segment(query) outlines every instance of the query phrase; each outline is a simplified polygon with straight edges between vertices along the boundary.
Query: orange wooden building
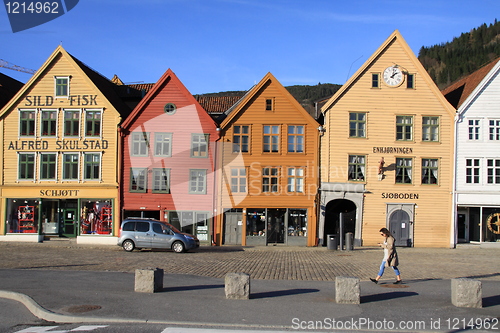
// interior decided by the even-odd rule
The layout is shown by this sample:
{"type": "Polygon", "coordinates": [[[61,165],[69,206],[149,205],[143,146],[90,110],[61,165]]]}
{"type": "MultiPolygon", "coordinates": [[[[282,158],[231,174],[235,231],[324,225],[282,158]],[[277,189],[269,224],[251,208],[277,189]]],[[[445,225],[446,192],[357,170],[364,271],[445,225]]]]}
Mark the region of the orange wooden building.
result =
{"type": "Polygon", "coordinates": [[[220,120],[221,142],[218,148],[219,165],[218,186],[216,234],[216,244],[267,245],[276,244],[311,246],[316,244],[316,221],[318,177],[319,125],[270,72],[244,96],[241,100],[223,114],[220,120]]]}

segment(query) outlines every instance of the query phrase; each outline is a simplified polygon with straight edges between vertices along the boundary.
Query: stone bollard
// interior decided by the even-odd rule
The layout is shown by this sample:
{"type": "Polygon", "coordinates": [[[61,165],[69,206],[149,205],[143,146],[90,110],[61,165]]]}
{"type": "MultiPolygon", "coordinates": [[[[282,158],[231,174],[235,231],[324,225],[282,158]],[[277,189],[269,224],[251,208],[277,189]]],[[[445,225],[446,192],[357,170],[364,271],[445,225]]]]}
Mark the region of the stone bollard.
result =
{"type": "Polygon", "coordinates": [[[457,278],[451,280],[451,300],[453,305],[458,307],[482,308],[482,285],[481,281],[467,278],[457,278]]]}
{"type": "Polygon", "coordinates": [[[338,276],[335,280],[335,298],[337,303],[344,304],[360,304],[360,282],[359,278],[353,277],[344,277],[338,276]]]}
{"type": "Polygon", "coordinates": [[[227,273],[225,277],[225,291],[226,299],[250,299],[250,275],[243,273],[227,273]]]}
{"type": "Polygon", "coordinates": [[[135,292],[153,293],[163,290],[163,281],[164,273],[163,269],[157,268],[147,268],[145,269],[136,269],[135,274],[135,292]]]}

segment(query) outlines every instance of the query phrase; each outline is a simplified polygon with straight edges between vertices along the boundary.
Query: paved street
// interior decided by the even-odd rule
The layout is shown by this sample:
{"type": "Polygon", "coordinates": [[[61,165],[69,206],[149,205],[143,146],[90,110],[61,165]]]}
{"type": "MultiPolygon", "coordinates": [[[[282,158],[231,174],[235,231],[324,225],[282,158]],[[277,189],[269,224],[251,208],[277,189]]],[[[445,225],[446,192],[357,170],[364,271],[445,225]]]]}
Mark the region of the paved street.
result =
{"type": "MultiPolygon", "coordinates": [[[[228,272],[246,272],[254,279],[265,279],[323,281],[333,281],[336,276],[355,276],[365,280],[376,275],[383,253],[380,248],[357,248],[353,251],[332,251],[322,247],[315,248],[270,246],[266,247],[203,247],[191,252],[179,254],[168,251],[157,251],[145,250],[128,253],[117,246],[78,245],[74,240],[53,240],[40,243],[22,243],[0,242],[0,267],[4,269],[32,269],[55,270],[133,272],[139,268],[157,267],[163,269],[166,274],[189,274],[208,277],[221,278],[228,272]]],[[[500,281],[500,248],[482,249],[474,245],[468,245],[453,249],[409,248],[398,248],[402,276],[405,281],[428,279],[448,279],[458,277],[473,277],[483,280],[500,281]]],[[[383,279],[392,280],[395,274],[388,269],[383,279]]]]}

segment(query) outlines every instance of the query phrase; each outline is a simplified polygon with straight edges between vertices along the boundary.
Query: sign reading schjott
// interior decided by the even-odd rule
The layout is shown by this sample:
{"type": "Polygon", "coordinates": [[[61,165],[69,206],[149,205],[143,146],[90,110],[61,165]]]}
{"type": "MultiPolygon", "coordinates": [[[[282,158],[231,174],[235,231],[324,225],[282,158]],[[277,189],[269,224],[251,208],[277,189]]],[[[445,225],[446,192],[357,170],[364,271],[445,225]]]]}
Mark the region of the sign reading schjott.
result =
{"type": "Polygon", "coordinates": [[[32,28],[50,21],[65,14],[76,6],[79,0],[33,0],[29,1],[19,0],[21,1],[4,0],[5,6],[13,33],[32,28]]]}

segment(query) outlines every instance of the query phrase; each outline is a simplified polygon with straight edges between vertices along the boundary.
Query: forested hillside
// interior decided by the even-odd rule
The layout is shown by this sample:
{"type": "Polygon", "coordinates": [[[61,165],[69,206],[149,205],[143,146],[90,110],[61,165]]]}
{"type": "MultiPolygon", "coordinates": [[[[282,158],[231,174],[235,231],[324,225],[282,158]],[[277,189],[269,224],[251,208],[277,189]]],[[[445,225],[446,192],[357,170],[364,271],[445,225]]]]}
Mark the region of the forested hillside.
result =
{"type": "Polygon", "coordinates": [[[436,84],[442,89],[458,79],[471,73],[478,69],[492,60],[500,56],[500,23],[495,19],[494,23],[487,25],[486,23],[466,33],[462,33],[459,37],[454,38],[451,42],[443,43],[428,47],[422,47],[419,52],[418,58],[430,75],[436,84]]]}

